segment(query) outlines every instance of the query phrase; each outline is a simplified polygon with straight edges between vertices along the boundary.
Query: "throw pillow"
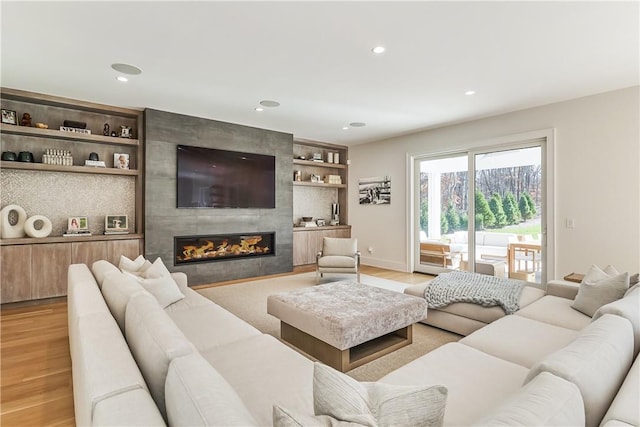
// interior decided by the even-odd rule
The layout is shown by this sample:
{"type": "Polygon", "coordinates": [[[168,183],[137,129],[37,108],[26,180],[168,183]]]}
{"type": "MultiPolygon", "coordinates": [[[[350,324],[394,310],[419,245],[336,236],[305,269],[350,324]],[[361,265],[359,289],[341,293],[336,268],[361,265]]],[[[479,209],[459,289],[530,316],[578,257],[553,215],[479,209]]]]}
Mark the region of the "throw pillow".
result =
{"type": "Polygon", "coordinates": [[[171,274],[164,264],[161,258],[159,256],[141,275],[146,278],[151,278],[170,277],[171,274]]]}
{"type": "MultiPolygon", "coordinates": [[[[595,265],[592,265],[586,273],[584,278],[582,279],[581,283],[585,283],[592,284],[611,277],[612,276],[595,265]]],[[[612,266],[608,266],[609,271],[613,271],[609,268],[612,266]]]]}
{"type": "Polygon", "coordinates": [[[367,426],[394,426],[398,427],[427,426],[442,426],[443,422],[447,395],[447,388],[441,385],[423,386],[399,386],[374,382],[360,382],[332,368],[316,362],[314,366],[313,394],[315,415],[328,415],[341,421],[360,424],[367,426]]]}
{"type": "Polygon", "coordinates": [[[125,256],[121,255],[118,267],[121,271],[137,272],[144,264],[146,260],[141,254],[135,260],[131,260],[125,256]]]}
{"type": "Polygon", "coordinates": [[[184,298],[184,296],[175,282],[169,275],[164,277],[152,278],[146,278],[141,281],[140,282],[144,288],[154,296],[160,305],[164,308],[184,298]]]}
{"type": "Polygon", "coordinates": [[[323,415],[321,416],[314,416],[298,414],[283,408],[277,405],[274,405],[273,410],[273,423],[274,427],[361,427],[361,424],[341,421],[331,417],[323,415]]]}
{"type": "Polygon", "coordinates": [[[591,317],[592,317],[599,308],[604,305],[617,300],[623,297],[629,286],[629,273],[624,273],[616,276],[605,278],[593,283],[585,282],[581,283],[577,294],[571,307],[591,317]]]}

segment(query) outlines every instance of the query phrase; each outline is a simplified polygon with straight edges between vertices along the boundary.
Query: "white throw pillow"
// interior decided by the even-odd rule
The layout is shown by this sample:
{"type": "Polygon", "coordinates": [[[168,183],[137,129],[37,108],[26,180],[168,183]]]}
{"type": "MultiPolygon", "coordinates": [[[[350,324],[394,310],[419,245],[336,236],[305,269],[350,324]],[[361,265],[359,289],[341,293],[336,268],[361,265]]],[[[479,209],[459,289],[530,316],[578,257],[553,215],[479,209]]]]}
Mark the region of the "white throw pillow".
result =
{"type": "Polygon", "coordinates": [[[164,308],[184,298],[185,298],[175,281],[169,275],[164,277],[152,278],[146,278],[141,281],[140,282],[144,288],[154,296],[160,305],[164,308]]]}
{"type": "Polygon", "coordinates": [[[393,426],[397,427],[430,426],[439,426],[443,424],[447,394],[447,388],[441,385],[425,386],[400,386],[374,382],[360,382],[334,369],[320,363],[315,363],[313,388],[314,410],[316,415],[326,415],[341,421],[369,426],[393,426]]]}
{"type": "Polygon", "coordinates": [[[140,254],[135,260],[131,260],[125,256],[121,255],[118,267],[121,271],[136,272],[141,269],[145,262],[145,258],[140,254]]]}
{"type": "Polygon", "coordinates": [[[145,278],[151,278],[170,277],[171,274],[164,264],[161,258],[159,257],[141,274],[145,278]]]}
{"type": "MultiPolygon", "coordinates": [[[[571,307],[585,314],[591,318],[599,308],[604,305],[617,300],[623,297],[629,286],[629,273],[623,273],[612,277],[606,276],[605,278],[592,282],[595,277],[601,277],[599,272],[592,268],[589,272],[596,271],[588,279],[589,273],[585,276],[585,280],[581,283],[577,294],[571,307]]],[[[607,275],[601,269],[601,273],[607,275]]]]}
{"type": "Polygon", "coordinates": [[[274,404],[273,411],[273,426],[276,427],[361,427],[362,424],[341,421],[325,415],[317,416],[305,415],[293,412],[274,404]]]}

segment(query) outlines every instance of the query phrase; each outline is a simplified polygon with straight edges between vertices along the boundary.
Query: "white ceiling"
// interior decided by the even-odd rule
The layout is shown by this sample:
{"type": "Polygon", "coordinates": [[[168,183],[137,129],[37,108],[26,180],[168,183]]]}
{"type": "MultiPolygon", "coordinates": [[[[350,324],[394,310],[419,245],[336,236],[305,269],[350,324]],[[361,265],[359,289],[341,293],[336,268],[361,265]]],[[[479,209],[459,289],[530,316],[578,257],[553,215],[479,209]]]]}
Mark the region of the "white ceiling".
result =
{"type": "Polygon", "coordinates": [[[640,84],[639,1],[619,2],[267,2],[13,2],[1,1],[1,86],[126,107],[157,109],[291,133],[296,137],[351,145],[381,139],[420,130],[627,87],[640,84]],[[127,83],[118,83],[111,63],[128,63],[140,67],[144,72],[127,83]],[[264,99],[279,101],[282,106],[258,113],[253,109],[264,99]],[[388,51],[376,56],[370,51],[375,45],[384,45],[388,51]],[[366,122],[366,127],[341,130],[351,122],[366,122]],[[465,96],[466,90],[476,90],[475,96],[465,96]]]}

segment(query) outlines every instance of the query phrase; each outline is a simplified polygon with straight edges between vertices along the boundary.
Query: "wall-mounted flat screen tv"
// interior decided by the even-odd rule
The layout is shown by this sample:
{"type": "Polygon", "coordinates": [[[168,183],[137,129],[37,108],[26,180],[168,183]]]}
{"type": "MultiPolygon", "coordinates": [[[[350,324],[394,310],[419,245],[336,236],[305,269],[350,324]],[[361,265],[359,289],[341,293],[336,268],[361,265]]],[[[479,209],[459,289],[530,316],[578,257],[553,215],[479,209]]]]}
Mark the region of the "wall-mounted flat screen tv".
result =
{"type": "Polygon", "coordinates": [[[177,208],[275,208],[275,156],[240,152],[181,145],[177,146],[177,208]]]}

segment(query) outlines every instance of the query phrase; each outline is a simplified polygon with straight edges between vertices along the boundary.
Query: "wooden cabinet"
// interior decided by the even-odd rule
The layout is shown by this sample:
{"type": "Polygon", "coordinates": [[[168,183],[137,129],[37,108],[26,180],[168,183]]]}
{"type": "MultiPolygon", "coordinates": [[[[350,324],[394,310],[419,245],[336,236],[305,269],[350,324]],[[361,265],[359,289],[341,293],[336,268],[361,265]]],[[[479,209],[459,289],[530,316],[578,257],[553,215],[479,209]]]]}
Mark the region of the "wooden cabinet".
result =
{"type": "Polygon", "coordinates": [[[293,239],[293,262],[294,266],[312,264],[316,262],[316,253],[321,250],[324,237],[350,237],[351,233],[351,226],[328,226],[326,227],[301,228],[303,227],[294,228],[293,239]]]}
{"type": "Polygon", "coordinates": [[[27,209],[27,216],[41,214],[52,220],[53,232],[49,237],[40,238],[1,239],[2,259],[2,303],[66,295],[66,279],[68,266],[73,263],[85,263],[90,266],[97,259],[106,259],[117,264],[121,254],[134,258],[141,253],[144,225],[143,189],[144,145],[143,111],[134,110],[6,88],[2,88],[2,109],[16,111],[19,123],[23,113],[30,113],[32,120],[32,126],[0,124],[1,150],[17,153],[25,151],[33,154],[33,162],[1,161],[0,168],[3,185],[1,208],[14,203],[27,209]],[[66,227],[67,217],[85,216],[89,217],[89,226],[92,236],[76,237],[63,237],[66,227]],[[128,215],[129,235],[104,235],[104,224],[106,215],[128,215]],[[89,132],[60,130],[67,120],[85,123],[89,132]],[[114,168],[115,153],[127,155],[129,169],[114,168]],[[85,167],[85,160],[96,153],[106,167],[85,167]],[[70,153],[73,159],[51,161],[46,150],[55,154],[70,153]],[[122,127],[130,129],[133,137],[123,138],[120,133],[122,127]],[[46,124],[48,128],[35,127],[36,122],[46,124]]]}

